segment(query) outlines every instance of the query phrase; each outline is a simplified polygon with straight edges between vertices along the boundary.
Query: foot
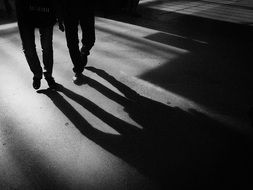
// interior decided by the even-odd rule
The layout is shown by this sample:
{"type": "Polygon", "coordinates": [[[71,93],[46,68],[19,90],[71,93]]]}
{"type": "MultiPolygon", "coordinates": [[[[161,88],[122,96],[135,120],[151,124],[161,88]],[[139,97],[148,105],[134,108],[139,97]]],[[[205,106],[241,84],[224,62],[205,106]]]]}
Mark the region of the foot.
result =
{"type": "Polygon", "coordinates": [[[53,77],[48,77],[46,78],[45,78],[47,82],[50,89],[56,89],[57,88],[57,84],[54,79],[53,77]]]}
{"type": "Polygon", "coordinates": [[[79,85],[81,85],[83,83],[84,79],[84,75],[81,73],[76,73],[73,77],[72,79],[74,84],[79,85]]]}
{"type": "Polygon", "coordinates": [[[36,77],[33,77],[33,88],[36,90],[40,88],[41,84],[41,79],[36,77]]]}

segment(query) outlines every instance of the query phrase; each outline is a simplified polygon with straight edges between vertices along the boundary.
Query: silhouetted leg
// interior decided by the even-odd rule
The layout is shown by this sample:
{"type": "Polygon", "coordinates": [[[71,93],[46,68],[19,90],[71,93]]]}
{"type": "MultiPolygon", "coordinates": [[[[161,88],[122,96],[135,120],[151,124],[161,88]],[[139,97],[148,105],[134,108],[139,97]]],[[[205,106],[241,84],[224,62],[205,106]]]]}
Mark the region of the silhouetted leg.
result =
{"type": "Polygon", "coordinates": [[[82,73],[84,69],[84,65],[82,64],[80,52],[79,47],[78,29],[78,25],[79,23],[78,19],[71,16],[68,16],[68,18],[65,18],[64,22],[65,24],[65,32],[66,36],[67,44],[69,50],[70,56],[74,66],[73,71],[76,73],[82,73]]]}
{"type": "Polygon", "coordinates": [[[46,80],[48,84],[51,89],[55,89],[57,88],[57,84],[55,82],[54,78],[52,77],[53,65],[53,47],[52,43],[53,33],[53,26],[48,26],[50,27],[40,28],[40,34],[42,50],[42,54],[44,66],[44,71],[45,69],[44,75],[46,80]]]}
{"type": "Polygon", "coordinates": [[[38,56],[36,51],[35,38],[34,31],[35,33],[35,28],[27,24],[20,22],[18,23],[20,34],[20,35],[22,42],[23,50],[27,61],[31,71],[36,78],[41,79],[42,77],[42,70],[38,56]]]}
{"type": "Polygon", "coordinates": [[[94,13],[91,9],[90,11],[85,11],[84,10],[85,14],[81,15],[80,24],[82,31],[82,48],[81,50],[83,54],[89,55],[89,53],[90,49],[94,46],[95,40],[95,26],[94,13]]]}
{"type": "Polygon", "coordinates": [[[44,67],[44,75],[46,78],[51,77],[52,77],[53,63],[53,47],[52,43],[53,33],[53,26],[51,26],[47,27],[38,29],[40,30],[40,36],[42,51],[42,55],[44,67]]]}

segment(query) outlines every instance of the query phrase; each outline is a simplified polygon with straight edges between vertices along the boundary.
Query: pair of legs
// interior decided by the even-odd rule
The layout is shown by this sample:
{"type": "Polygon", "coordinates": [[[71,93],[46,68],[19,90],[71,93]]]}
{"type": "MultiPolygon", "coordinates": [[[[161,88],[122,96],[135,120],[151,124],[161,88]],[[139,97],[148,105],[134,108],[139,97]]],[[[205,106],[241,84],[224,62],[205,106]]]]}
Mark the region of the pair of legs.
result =
{"type": "MultiPolygon", "coordinates": [[[[30,24],[25,22],[19,21],[18,23],[20,35],[22,42],[23,50],[30,69],[32,71],[33,75],[33,79],[34,81],[33,86],[36,90],[40,87],[40,81],[42,78],[43,74],[43,70],[36,50],[35,37],[35,27],[30,24]]],[[[53,24],[52,26],[42,27],[44,28],[39,28],[41,45],[42,49],[42,56],[44,68],[44,75],[50,87],[51,87],[55,84],[54,80],[52,76],[53,64],[53,47],[52,43],[53,37],[53,24]]]]}
{"type": "Polygon", "coordinates": [[[83,71],[87,63],[87,58],[89,54],[91,49],[94,45],[95,41],[95,35],[94,16],[94,12],[90,10],[84,11],[86,10],[80,11],[76,10],[78,11],[71,13],[67,13],[69,14],[64,17],[65,31],[67,44],[69,51],[70,56],[74,67],[73,68],[73,72],[78,75],[82,74],[83,71]],[[79,46],[79,42],[78,29],[79,25],[80,25],[82,32],[82,38],[81,40],[82,46],[80,50],[79,46]]]}

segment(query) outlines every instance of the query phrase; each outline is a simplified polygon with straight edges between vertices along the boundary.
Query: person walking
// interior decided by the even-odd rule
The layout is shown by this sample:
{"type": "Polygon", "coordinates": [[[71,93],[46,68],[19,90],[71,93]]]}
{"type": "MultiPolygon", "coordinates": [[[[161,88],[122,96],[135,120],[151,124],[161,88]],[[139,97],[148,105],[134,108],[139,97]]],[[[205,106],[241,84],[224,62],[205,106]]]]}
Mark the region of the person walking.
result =
{"type": "Polygon", "coordinates": [[[53,28],[56,21],[56,16],[55,5],[54,1],[50,0],[15,0],[16,12],[19,31],[22,43],[23,51],[27,61],[30,69],[33,74],[33,82],[32,84],[34,89],[39,89],[41,85],[41,81],[43,74],[50,88],[55,89],[57,85],[52,75],[53,69],[53,47],[52,43],[53,37],[53,28]],[[42,50],[42,57],[44,68],[42,68],[36,51],[35,36],[35,30],[38,29],[40,34],[40,39],[42,50]]]}
{"type": "Polygon", "coordinates": [[[63,8],[62,12],[64,23],[67,45],[72,63],[73,63],[73,73],[74,71],[73,81],[75,84],[79,84],[82,82],[84,69],[87,64],[90,51],[94,45],[95,41],[95,29],[94,6],[94,0],[84,0],[86,1],[78,0],[63,0],[63,8]],[[80,25],[82,33],[81,42],[81,47],[80,49],[79,44],[78,27],[80,25]]]}

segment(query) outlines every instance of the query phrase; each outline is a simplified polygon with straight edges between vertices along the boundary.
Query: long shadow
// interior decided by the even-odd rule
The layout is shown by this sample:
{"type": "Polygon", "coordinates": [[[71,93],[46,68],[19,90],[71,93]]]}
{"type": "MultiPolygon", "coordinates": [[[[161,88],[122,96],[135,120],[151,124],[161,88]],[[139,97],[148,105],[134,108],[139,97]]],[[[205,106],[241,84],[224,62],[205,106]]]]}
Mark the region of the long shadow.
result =
{"type": "Polygon", "coordinates": [[[96,89],[107,97],[124,106],[125,110],[131,118],[141,125],[144,128],[141,130],[115,117],[111,114],[106,112],[94,103],[62,86],[58,92],[43,91],[54,103],[86,137],[90,139],[108,151],[119,157],[136,168],[143,174],[156,181],[161,185],[161,189],[168,189],[170,186],[179,189],[188,187],[195,188],[213,188],[219,185],[219,187],[243,187],[248,185],[252,185],[249,176],[251,165],[252,141],[243,135],[199,113],[194,112],[188,113],[176,108],[172,108],[168,106],[139,95],[134,91],[104,71],[93,67],[87,67],[87,69],[97,74],[106,80],[126,96],[121,96],[94,80],[87,77],[88,85],[96,89]],[[60,93],[75,101],[119,132],[122,135],[117,136],[104,133],[96,129],[88,123],[86,119],[69,104],[60,93]]]}
{"type": "Polygon", "coordinates": [[[153,162],[157,161],[151,159],[142,154],[152,154],[152,149],[153,145],[138,128],[123,121],[117,118],[111,114],[105,111],[95,104],[87,99],[62,86],[61,85],[58,89],[61,93],[75,101],[95,115],[103,121],[112,127],[120,133],[120,135],[113,135],[102,132],[90,125],[87,121],[78,111],[74,109],[70,103],[66,101],[64,97],[57,91],[45,90],[41,90],[37,92],[48,96],[53,102],[72,123],[78,128],[80,132],[95,143],[99,145],[108,151],[121,158],[130,164],[138,169],[142,174],[149,176],[151,175],[153,180],[159,180],[156,176],[158,172],[162,172],[151,166],[153,162]]]}
{"type": "MultiPolygon", "coordinates": [[[[168,111],[168,106],[141,96],[130,88],[122,83],[118,81],[112,76],[105,72],[104,70],[98,69],[94,67],[86,67],[86,69],[95,73],[106,80],[114,86],[121,92],[124,94],[127,99],[134,103],[134,109],[138,110],[139,112],[139,109],[145,109],[145,111],[146,112],[142,112],[142,115],[150,110],[151,114],[153,114],[153,110],[157,109],[158,107],[161,111],[160,110],[161,114],[156,114],[162,117],[164,114],[171,115],[168,111]],[[153,105],[156,109],[153,109],[152,106],[153,108],[153,105]],[[150,109],[146,109],[147,108],[152,108],[150,109]],[[164,113],[162,112],[165,111],[164,113]]],[[[129,103],[126,103],[126,99],[119,95],[114,92],[93,79],[89,78],[90,79],[86,79],[86,83],[88,80],[88,84],[93,87],[97,89],[104,94],[104,95],[122,105],[126,107],[124,108],[127,109],[133,108],[133,107],[129,106],[129,103]]],[[[209,78],[209,76],[207,76],[202,78],[202,82],[206,81],[211,84],[218,84],[220,83],[219,78],[209,78]]],[[[168,70],[164,69],[161,76],[161,72],[158,73],[153,76],[153,78],[163,81],[166,76],[164,75],[168,74],[168,70]],[[158,76],[159,74],[160,78],[158,76]]],[[[183,112],[176,108],[170,108],[172,114],[178,111],[185,114],[183,115],[190,115],[183,112]]],[[[226,97],[223,93],[224,97],[224,102],[225,100],[230,98],[226,97]]],[[[219,95],[213,93],[212,91],[212,96],[217,96],[219,95]]],[[[151,123],[145,118],[143,122],[147,121],[147,123],[151,123]]],[[[192,92],[189,88],[189,94],[192,92]]],[[[205,95],[203,98],[207,98],[205,95]]],[[[133,114],[133,118],[135,115],[137,114],[133,114]]],[[[147,117],[148,119],[153,117],[147,117]]],[[[184,78],[181,80],[185,80],[184,78]]],[[[205,101],[204,99],[201,101],[205,101]]],[[[163,121],[165,120],[161,120],[159,121],[163,121]]],[[[180,65],[179,62],[178,65],[180,65]]],[[[212,67],[211,64],[210,67],[212,67]]],[[[172,83],[174,79],[173,78],[172,83]]]]}

